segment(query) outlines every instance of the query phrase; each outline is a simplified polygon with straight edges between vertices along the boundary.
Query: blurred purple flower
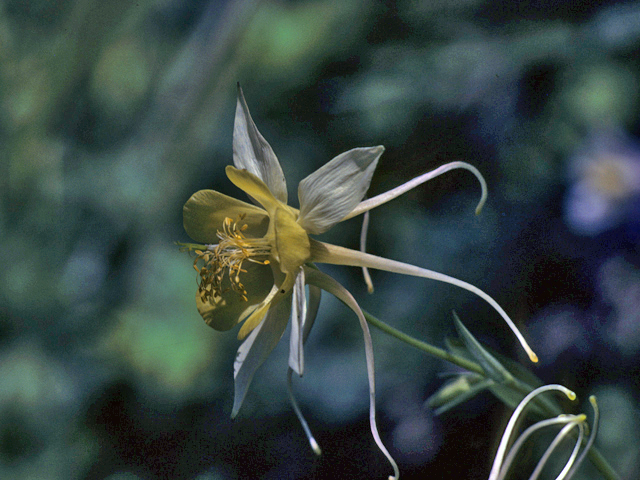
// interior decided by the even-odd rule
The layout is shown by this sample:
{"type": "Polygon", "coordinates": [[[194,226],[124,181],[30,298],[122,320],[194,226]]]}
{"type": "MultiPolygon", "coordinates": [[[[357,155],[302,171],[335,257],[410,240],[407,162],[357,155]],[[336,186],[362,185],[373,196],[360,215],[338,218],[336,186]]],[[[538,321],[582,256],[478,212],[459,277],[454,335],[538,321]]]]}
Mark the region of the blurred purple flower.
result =
{"type": "Polygon", "coordinates": [[[594,236],[632,220],[633,206],[640,198],[640,147],[620,132],[608,130],[598,133],[579,149],[569,162],[569,175],[571,184],[565,198],[565,218],[568,225],[574,232],[583,235],[594,236]]]}
{"type": "Polygon", "coordinates": [[[604,301],[613,307],[610,318],[608,319],[605,334],[608,343],[624,355],[635,355],[640,349],[640,271],[621,257],[615,257],[607,260],[599,270],[598,283],[604,301]]]}
{"type": "Polygon", "coordinates": [[[536,340],[537,349],[540,353],[541,365],[550,366],[554,364],[562,354],[572,348],[574,355],[586,356],[592,350],[592,344],[589,339],[589,335],[584,325],[588,322],[583,313],[571,305],[561,305],[547,308],[540,312],[531,323],[530,333],[536,340]]]}

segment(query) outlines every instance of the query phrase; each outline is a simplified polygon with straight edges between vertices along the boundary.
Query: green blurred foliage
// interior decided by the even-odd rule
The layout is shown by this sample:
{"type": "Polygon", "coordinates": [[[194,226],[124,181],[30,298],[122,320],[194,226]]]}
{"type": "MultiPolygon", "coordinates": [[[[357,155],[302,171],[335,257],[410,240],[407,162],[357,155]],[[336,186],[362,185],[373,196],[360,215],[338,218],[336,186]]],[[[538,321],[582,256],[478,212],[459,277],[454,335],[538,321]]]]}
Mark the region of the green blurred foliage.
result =
{"type": "MultiPolygon", "coordinates": [[[[310,478],[330,472],[353,478],[384,477],[385,465],[366,439],[346,446],[343,438],[366,438],[366,377],[357,322],[336,302],[327,298],[309,344],[308,374],[296,385],[305,411],[324,420],[313,423],[327,457],[312,465],[283,393],[287,345],[278,346],[246,400],[250,423],[229,424],[236,335],[215,333],[203,324],[193,304],[196,286],[190,258],[172,245],[186,238],[181,225],[181,205],[196,189],[211,188],[236,195],[222,171],[230,161],[236,82],[242,82],[254,119],[283,162],[293,205],[296,182],[342,151],[358,146],[387,145],[372,185],[372,196],[450,160],[465,160],[477,166],[489,180],[490,201],[479,219],[472,216],[479,189],[464,173],[449,174],[373,213],[368,251],[461,277],[492,294],[524,328],[548,305],[576,306],[586,313],[579,327],[589,332],[591,353],[551,367],[538,375],[582,390],[581,397],[602,389],[603,449],[629,479],[640,467],[621,431],[607,427],[607,423],[638,427],[638,347],[617,358],[613,339],[598,334],[608,320],[594,286],[600,260],[623,248],[637,266],[637,237],[583,239],[566,229],[561,205],[573,156],[595,133],[617,129],[632,137],[638,134],[639,5],[602,2],[513,3],[479,1],[277,1],[79,0],[62,2],[9,0],[0,4],[0,366],[0,478],[256,478],[310,478]],[[288,454],[264,460],[266,450],[288,454]],[[607,421],[609,403],[618,417],[607,421]]],[[[487,307],[454,288],[373,272],[377,295],[367,298],[358,270],[330,270],[372,313],[436,345],[452,330],[449,311],[455,307],[479,336],[501,350],[513,349],[512,338],[487,307]]],[[[479,478],[487,473],[494,441],[500,435],[499,407],[482,417],[488,397],[461,412],[456,409],[415,441],[435,446],[404,458],[407,478],[435,471],[450,458],[469,458],[450,474],[479,478]]],[[[426,396],[440,385],[436,373],[447,368],[374,333],[381,395],[379,403],[387,433],[408,418],[428,418],[417,404],[389,414],[411,388],[426,396]]],[[[352,221],[328,240],[355,248],[359,223],[352,221]]]]}

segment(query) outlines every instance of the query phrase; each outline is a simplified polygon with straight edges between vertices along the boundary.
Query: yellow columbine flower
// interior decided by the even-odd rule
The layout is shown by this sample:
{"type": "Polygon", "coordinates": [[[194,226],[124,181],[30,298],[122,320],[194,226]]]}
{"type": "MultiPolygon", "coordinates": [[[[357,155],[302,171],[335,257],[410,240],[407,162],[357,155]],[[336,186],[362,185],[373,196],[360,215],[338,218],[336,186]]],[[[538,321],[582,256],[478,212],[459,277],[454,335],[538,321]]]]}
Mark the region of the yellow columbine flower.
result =
{"type": "Polygon", "coordinates": [[[491,297],[470,284],[432,271],[314,240],[308,235],[323,233],[338,223],[368,211],[445,172],[457,168],[469,169],[480,180],[483,194],[477,212],[486,199],[486,185],[480,173],[472,166],[463,162],[454,162],[422,175],[397,188],[362,202],[378,161],[384,150],[382,146],[353,149],[341,154],[300,182],[298,190],[300,210],[287,205],[287,188],[281,167],[270,145],[260,134],[251,117],[243,95],[239,88],[233,136],[233,166],[226,166],[228,179],[248,195],[253,205],[210,190],[197,191],[184,205],[184,227],[189,236],[204,245],[182,244],[197,254],[194,266],[199,273],[199,287],[195,298],[198,310],[207,324],[217,330],[227,330],[244,321],[237,338],[245,340],[239,348],[234,366],[235,394],[232,416],[237,414],[255,372],[271,352],[281,337],[291,315],[292,319],[289,365],[299,376],[304,372],[303,344],[315,319],[322,290],[330,292],[350,307],[357,315],[364,333],[370,391],[370,416],[372,432],[377,444],[392,464],[397,478],[397,467],[380,440],[375,423],[375,399],[373,353],[368,327],[360,308],[349,292],[333,279],[315,268],[311,263],[326,263],[373,268],[447,282],[474,292],[492,305],[512,328],[534,362],[536,357],[509,317],[491,297]],[[309,299],[305,293],[305,285],[309,285],[309,299]]]}

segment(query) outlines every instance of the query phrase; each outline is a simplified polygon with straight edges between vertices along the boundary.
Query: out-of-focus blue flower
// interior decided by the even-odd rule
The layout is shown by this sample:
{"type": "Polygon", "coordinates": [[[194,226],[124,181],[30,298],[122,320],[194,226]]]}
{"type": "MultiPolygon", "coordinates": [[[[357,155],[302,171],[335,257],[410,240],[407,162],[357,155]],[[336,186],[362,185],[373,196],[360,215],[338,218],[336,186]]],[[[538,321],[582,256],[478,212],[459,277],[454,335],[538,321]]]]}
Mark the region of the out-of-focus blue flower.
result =
{"type": "Polygon", "coordinates": [[[640,148],[623,135],[616,132],[606,131],[599,133],[576,152],[569,165],[569,175],[572,183],[569,188],[565,200],[565,219],[570,228],[578,234],[593,236],[633,220],[634,207],[640,199],[640,148]]]}
{"type": "Polygon", "coordinates": [[[591,321],[584,312],[572,305],[557,305],[541,310],[532,320],[529,331],[532,336],[537,339],[536,343],[541,359],[541,365],[552,366],[562,354],[570,350],[576,355],[586,357],[592,350],[594,340],[584,325],[591,321]]]}
{"type": "Polygon", "coordinates": [[[615,345],[617,351],[630,356],[640,352],[640,271],[621,257],[613,257],[604,262],[599,271],[598,280],[599,288],[605,302],[613,307],[605,327],[605,337],[610,344],[615,345]]]}

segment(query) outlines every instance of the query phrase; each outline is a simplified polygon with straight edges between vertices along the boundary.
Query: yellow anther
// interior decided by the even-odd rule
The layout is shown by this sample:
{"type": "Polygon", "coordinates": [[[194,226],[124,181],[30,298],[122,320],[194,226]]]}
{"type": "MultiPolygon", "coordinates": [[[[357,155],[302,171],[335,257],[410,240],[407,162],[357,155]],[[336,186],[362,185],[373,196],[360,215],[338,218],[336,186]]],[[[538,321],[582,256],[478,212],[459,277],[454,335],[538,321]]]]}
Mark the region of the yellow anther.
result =
{"type": "Polygon", "coordinates": [[[239,215],[235,222],[229,217],[225,217],[222,226],[222,230],[218,230],[217,235],[220,241],[217,245],[209,247],[208,251],[195,250],[196,256],[194,267],[199,274],[199,292],[203,301],[214,300],[230,289],[240,294],[243,300],[248,301],[247,292],[240,280],[240,274],[248,271],[241,266],[245,260],[255,263],[265,265],[270,264],[267,258],[272,250],[270,244],[265,238],[247,238],[242,232],[249,227],[245,224],[240,224],[245,215],[239,215]],[[222,284],[227,270],[226,276],[231,288],[223,288],[222,284]],[[201,260],[204,264],[199,270],[197,264],[201,260]]]}

